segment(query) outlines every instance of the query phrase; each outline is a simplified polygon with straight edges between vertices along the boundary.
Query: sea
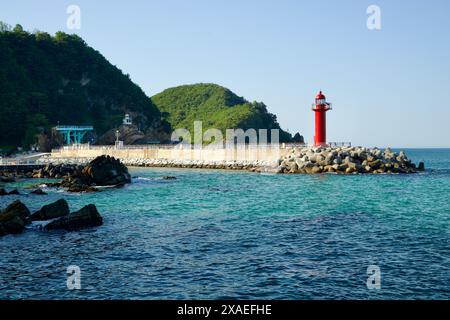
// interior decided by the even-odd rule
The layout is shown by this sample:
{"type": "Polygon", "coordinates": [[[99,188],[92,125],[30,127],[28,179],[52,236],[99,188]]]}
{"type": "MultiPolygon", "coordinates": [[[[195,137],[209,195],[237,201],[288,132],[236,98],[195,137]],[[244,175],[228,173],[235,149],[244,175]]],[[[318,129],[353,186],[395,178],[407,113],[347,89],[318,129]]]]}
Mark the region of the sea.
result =
{"type": "Polygon", "coordinates": [[[36,184],[44,184],[50,180],[26,180],[7,185],[7,189],[18,188],[24,195],[0,196],[0,209],[19,198],[32,212],[47,204],[62,198],[67,200],[73,212],[90,203],[96,205],[104,220],[103,226],[72,232],[42,231],[37,223],[31,224],[23,234],[0,237],[0,299],[299,299],[450,299],[450,149],[405,149],[406,154],[415,162],[424,161],[426,171],[417,174],[369,175],[282,175],[220,170],[151,168],[130,168],[132,183],[121,189],[107,189],[99,193],[71,194],[56,188],[45,188],[46,196],[31,195],[28,188],[36,184]],[[164,180],[163,176],[175,176],[174,180],[164,180]]]}

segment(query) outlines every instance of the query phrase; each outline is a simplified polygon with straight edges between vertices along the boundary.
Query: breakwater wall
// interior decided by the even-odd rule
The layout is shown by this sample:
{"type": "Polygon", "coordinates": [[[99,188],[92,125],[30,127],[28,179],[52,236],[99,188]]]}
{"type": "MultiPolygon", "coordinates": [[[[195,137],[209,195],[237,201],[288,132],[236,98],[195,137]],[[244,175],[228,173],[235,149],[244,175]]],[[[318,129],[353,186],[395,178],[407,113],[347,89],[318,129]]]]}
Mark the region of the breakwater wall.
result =
{"type": "Polygon", "coordinates": [[[289,152],[290,146],[282,145],[266,146],[268,145],[258,146],[239,146],[227,148],[193,148],[177,145],[179,146],[134,146],[119,148],[108,146],[67,147],[59,149],[53,150],[50,157],[41,158],[41,163],[56,162],[70,162],[82,163],[101,155],[108,155],[120,159],[127,165],[150,166],[165,166],[170,163],[177,163],[181,166],[191,164],[200,164],[211,165],[229,163],[237,163],[248,164],[255,163],[267,165],[271,164],[278,165],[278,160],[289,152]]]}
{"type": "Polygon", "coordinates": [[[75,148],[65,148],[53,151],[51,156],[41,158],[39,162],[45,164],[49,163],[58,164],[65,163],[84,164],[101,155],[108,155],[119,159],[127,166],[161,167],[196,168],[214,169],[245,170],[263,172],[290,173],[338,173],[342,174],[383,173],[413,173],[424,170],[423,162],[417,166],[409,159],[403,151],[396,153],[388,148],[384,149],[344,146],[313,147],[286,145],[277,146],[254,146],[250,145],[232,148],[201,149],[187,148],[182,146],[170,147],[137,147],[123,148],[101,147],[75,148]]]}

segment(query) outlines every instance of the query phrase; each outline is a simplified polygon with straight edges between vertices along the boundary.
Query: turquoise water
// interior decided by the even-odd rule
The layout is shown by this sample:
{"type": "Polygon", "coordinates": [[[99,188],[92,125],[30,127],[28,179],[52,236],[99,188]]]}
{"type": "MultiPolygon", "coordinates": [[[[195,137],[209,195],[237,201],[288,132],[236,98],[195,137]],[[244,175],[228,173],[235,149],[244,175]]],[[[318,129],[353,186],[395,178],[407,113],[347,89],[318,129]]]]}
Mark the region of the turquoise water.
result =
{"type": "MultiPolygon", "coordinates": [[[[450,249],[449,245],[450,201],[450,149],[410,150],[406,152],[414,162],[425,161],[427,171],[416,175],[356,175],[348,176],[326,175],[269,175],[230,171],[143,168],[130,170],[134,183],[122,189],[110,190],[95,194],[69,194],[56,190],[48,190],[49,195],[41,197],[29,195],[0,197],[0,208],[18,198],[34,210],[61,197],[65,198],[73,210],[93,202],[104,217],[104,226],[77,232],[46,232],[30,230],[20,235],[0,238],[0,299],[28,298],[39,299],[215,299],[219,298],[268,299],[450,299],[450,249]],[[381,271],[381,289],[371,291],[366,286],[368,265],[378,265],[381,271]],[[81,268],[81,290],[68,290],[66,269],[71,264],[81,268]],[[162,180],[165,175],[177,176],[177,180],[162,180]]],[[[22,187],[30,181],[16,184],[22,187]]]]}

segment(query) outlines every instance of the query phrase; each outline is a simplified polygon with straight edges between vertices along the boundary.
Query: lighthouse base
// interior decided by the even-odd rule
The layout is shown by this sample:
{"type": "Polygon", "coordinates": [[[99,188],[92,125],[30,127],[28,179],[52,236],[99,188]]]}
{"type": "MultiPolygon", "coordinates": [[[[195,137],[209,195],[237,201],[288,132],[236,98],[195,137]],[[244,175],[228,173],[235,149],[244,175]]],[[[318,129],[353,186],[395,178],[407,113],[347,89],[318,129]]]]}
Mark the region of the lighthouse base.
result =
{"type": "Polygon", "coordinates": [[[422,166],[417,166],[409,160],[404,152],[395,153],[389,148],[383,151],[376,148],[371,149],[360,147],[349,147],[294,147],[282,158],[280,164],[277,169],[277,173],[304,173],[311,174],[322,173],[345,174],[374,174],[415,173],[421,170],[422,166]]]}

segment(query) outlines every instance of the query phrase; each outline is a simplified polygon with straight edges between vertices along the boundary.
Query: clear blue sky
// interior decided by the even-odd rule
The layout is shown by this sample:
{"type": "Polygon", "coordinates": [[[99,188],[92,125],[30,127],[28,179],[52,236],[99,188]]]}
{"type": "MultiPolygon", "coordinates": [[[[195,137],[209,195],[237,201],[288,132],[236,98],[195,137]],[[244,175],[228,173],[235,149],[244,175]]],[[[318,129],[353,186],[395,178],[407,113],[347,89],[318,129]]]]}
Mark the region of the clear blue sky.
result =
{"type": "Polygon", "coordinates": [[[351,141],[355,144],[369,146],[420,147],[450,147],[450,1],[402,1],[359,0],[329,1],[200,0],[94,1],[77,0],[67,1],[10,1],[0,0],[0,20],[12,24],[21,23],[26,30],[38,29],[52,33],[60,30],[81,35],[88,44],[98,50],[111,62],[128,74],[150,96],[170,87],[199,82],[212,82],[225,86],[249,100],[263,101],[278,118],[281,125],[292,133],[300,131],[310,143],[313,139],[314,121],[310,106],[317,91],[322,89],[335,108],[328,114],[328,141],[351,141]],[[76,4],[81,8],[81,30],[67,30],[67,5],[76,4]],[[381,8],[381,30],[368,30],[366,9],[373,3],[381,8]]]}

